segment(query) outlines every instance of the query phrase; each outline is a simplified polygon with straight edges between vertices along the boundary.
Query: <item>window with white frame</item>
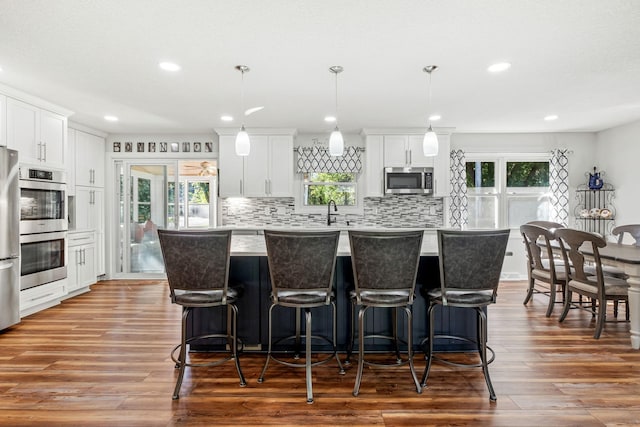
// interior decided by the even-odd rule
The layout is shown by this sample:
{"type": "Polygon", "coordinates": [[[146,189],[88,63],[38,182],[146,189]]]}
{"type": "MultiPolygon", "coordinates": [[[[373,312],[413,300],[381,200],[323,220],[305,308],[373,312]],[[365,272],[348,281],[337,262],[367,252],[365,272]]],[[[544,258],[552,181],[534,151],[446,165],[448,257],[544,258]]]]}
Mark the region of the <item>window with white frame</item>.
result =
{"type": "Polygon", "coordinates": [[[540,155],[531,156],[501,155],[468,155],[466,161],[468,208],[468,228],[498,228],[502,227],[517,228],[522,224],[532,220],[549,220],[550,212],[549,172],[549,160],[540,155]]]}
{"type": "Polygon", "coordinates": [[[355,173],[339,173],[314,172],[303,174],[302,196],[303,206],[325,206],[333,199],[338,206],[350,206],[352,207],[357,205],[357,179],[355,173]]]}

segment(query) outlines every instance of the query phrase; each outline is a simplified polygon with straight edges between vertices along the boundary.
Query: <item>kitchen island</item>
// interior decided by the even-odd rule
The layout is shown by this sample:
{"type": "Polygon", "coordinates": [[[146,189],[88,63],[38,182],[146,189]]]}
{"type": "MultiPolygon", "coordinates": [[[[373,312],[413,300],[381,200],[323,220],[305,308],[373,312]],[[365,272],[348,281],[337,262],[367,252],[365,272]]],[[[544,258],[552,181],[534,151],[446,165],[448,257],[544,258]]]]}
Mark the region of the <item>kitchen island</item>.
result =
{"type": "MultiPolygon", "coordinates": [[[[231,245],[230,280],[232,284],[241,285],[244,291],[238,302],[238,334],[244,344],[245,351],[266,351],[268,332],[268,315],[271,289],[264,237],[259,230],[233,234],[231,245]]],[[[428,331],[426,303],[420,293],[420,288],[434,288],[440,286],[436,231],[428,228],[423,239],[416,289],[416,298],[413,306],[414,322],[414,339],[416,350],[428,331]]],[[[349,292],[354,287],[348,233],[343,230],[339,241],[335,277],[338,349],[344,351],[347,345],[352,319],[349,292]]],[[[470,336],[475,336],[475,318],[474,313],[454,308],[438,308],[436,312],[436,330],[438,334],[470,336]]],[[[208,330],[210,326],[224,325],[225,317],[222,310],[196,309],[189,323],[189,336],[196,336],[208,330]]],[[[274,338],[291,335],[295,328],[296,320],[292,310],[281,310],[274,308],[274,338]]],[[[322,307],[313,310],[314,335],[331,336],[330,307],[322,307]]],[[[391,310],[377,309],[367,317],[367,325],[376,325],[377,330],[386,328],[390,331],[391,321],[391,310]]],[[[457,342],[443,342],[436,343],[436,348],[452,350],[469,349],[468,345],[457,342]]],[[[371,350],[385,350],[389,348],[388,341],[375,340],[367,347],[371,350]]],[[[192,350],[206,350],[216,346],[210,343],[191,346],[192,350]]],[[[404,316],[399,316],[398,331],[406,330],[404,316]]]]}

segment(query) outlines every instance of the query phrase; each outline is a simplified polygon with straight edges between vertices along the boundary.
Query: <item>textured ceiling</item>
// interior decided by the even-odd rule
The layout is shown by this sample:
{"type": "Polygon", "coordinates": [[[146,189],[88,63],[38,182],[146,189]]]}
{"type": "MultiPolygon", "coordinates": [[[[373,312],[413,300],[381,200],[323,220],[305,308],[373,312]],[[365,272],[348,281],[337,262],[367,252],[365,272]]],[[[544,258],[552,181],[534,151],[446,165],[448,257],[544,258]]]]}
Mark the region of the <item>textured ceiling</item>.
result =
{"type": "Polygon", "coordinates": [[[355,132],[368,127],[425,127],[427,114],[427,77],[422,68],[433,63],[441,66],[432,79],[432,112],[443,115],[436,126],[453,127],[459,132],[595,131],[640,119],[640,1],[622,0],[440,0],[346,0],[191,0],[187,1],[145,0],[0,0],[0,83],[39,96],[76,112],[72,120],[111,133],[156,133],[209,132],[216,127],[240,126],[240,75],[233,66],[244,63],[252,69],[245,77],[245,108],[262,105],[266,108],[244,119],[247,127],[295,127],[301,132],[327,132],[333,127],[322,119],[334,109],[334,78],[327,68],[341,64],[345,70],[339,77],[339,123],[342,131],[355,132]],[[487,66],[498,61],[512,62],[512,69],[497,76],[486,71],[487,66]],[[181,63],[182,71],[170,75],[156,66],[162,59],[181,63]],[[105,114],[117,115],[121,121],[109,124],[102,119],[105,114]],[[237,118],[230,124],[219,121],[224,112],[237,118]],[[550,113],[560,117],[552,123],[542,119],[550,113]]]}

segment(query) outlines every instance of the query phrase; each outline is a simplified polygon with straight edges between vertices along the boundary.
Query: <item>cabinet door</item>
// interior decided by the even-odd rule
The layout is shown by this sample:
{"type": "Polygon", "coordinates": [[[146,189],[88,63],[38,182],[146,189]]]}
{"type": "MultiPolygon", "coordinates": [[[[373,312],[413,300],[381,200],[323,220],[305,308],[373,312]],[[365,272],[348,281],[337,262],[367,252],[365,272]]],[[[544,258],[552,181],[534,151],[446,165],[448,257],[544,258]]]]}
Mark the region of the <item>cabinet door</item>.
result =
{"type": "Polygon", "coordinates": [[[408,166],[409,162],[407,144],[408,146],[408,137],[405,135],[386,135],[384,138],[384,167],[403,167],[408,166]]]}
{"type": "Polygon", "coordinates": [[[66,145],[67,121],[65,117],[45,110],[40,110],[40,141],[42,154],[41,155],[41,160],[50,166],[58,168],[65,168],[65,157],[66,145]]]}
{"type": "Polygon", "coordinates": [[[78,269],[78,288],[85,287],[90,285],[96,282],[96,251],[95,245],[85,245],[82,247],[81,260],[81,264],[78,269]]]}
{"type": "Polygon", "coordinates": [[[221,136],[219,140],[219,197],[237,197],[242,196],[243,184],[244,157],[235,155],[235,136],[221,136]]]}
{"type": "Polygon", "coordinates": [[[380,197],[384,195],[383,190],[383,170],[384,166],[383,139],[382,135],[370,135],[366,137],[365,165],[364,170],[366,178],[366,185],[365,196],[370,197],[380,197]]]}
{"type": "Polygon", "coordinates": [[[96,266],[95,269],[95,277],[107,274],[106,273],[106,267],[105,269],[106,261],[106,256],[104,232],[96,233],[95,259],[96,266]]]}
{"type": "Polygon", "coordinates": [[[450,134],[442,135],[438,134],[438,141],[439,145],[438,154],[434,159],[434,196],[441,197],[446,197],[450,196],[450,134]]]}
{"type": "Polygon", "coordinates": [[[269,157],[269,167],[268,190],[268,195],[274,197],[293,197],[292,187],[293,179],[293,136],[270,136],[269,141],[270,150],[269,157]]]}
{"type": "Polygon", "coordinates": [[[42,157],[42,146],[39,140],[39,124],[38,120],[39,108],[14,99],[7,98],[7,146],[12,149],[18,150],[20,162],[36,164],[40,162],[42,157]]]}
{"type": "MultiPolygon", "coordinates": [[[[433,167],[434,163],[434,157],[430,157],[424,156],[423,151],[423,143],[424,135],[411,135],[408,140],[409,162],[411,166],[416,167],[433,167]]],[[[439,153],[441,150],[439,148],[439,153]]]]}
{"type": "Polygon", "coordinates": [[[67,292],[72,292],[78,289],[78,269],[80,264],[81,254],[81,250],[77,247],[69,247],[69,255],[67,267],[67,292]]]}
{"type": "Polygon", "coordinates": [[[7,146],[7,130],[6,126],[7,122],[6,105],[7,100],[6,96],[0,94],[0,146],[7,146]]]}
{"type": "Polygon", "coordinates": [[[100,188],[91,188],[90,210],[91,214],[89,220],[89,228],[95,230],[96,233],[104,232],[104,190],[100,188]]]}
{"type": "Polygon", "coordinates": [[[65,168],[67,176],[67,196],[75,196],[75,184],[76,186],[75,178],[76,162],[75,164],[76,154],[76,130],[71,128],[67,129],[67,151],[65,164],[65,168]]]}
{"type": "Polygon", "coordinates": [[[76,131],[76,185],[92,186],[97,187],[104,187],[104,172],[105,142],[104,138],[80,131],[76,131]]]}
{"type": "Polygon", "coordinates": [[[249,156],[245,157],[244,180],[244,197],[263,197],[267,195],[268,186],[269,146],[269,141],[267,136],[251,136],[251,150],[249,156]]]}
{"type": "Polygon", "coordinates": [[[91,210],[93,195],[91,187],[79,186],[76,187],[75,206],[75,226],[76,230],[82,230],[91,229],[90,224],[91,210]]]}

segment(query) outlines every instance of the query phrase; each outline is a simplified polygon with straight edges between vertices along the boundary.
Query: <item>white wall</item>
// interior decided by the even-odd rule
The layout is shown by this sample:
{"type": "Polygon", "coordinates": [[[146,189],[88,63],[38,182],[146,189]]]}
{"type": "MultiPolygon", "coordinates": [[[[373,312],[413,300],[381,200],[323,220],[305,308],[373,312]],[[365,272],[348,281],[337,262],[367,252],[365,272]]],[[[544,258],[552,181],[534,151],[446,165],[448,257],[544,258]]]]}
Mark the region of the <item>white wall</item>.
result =
{"type": "Polygon", "coordinates": [[[615,187],[616,191],[613,203],[616,209],[616,224],[640,224],[640,175],[638,171],[640,167],[640,120],[632,123],[613,128],[600,132],[596,135],[597,145],[594,165],[606,172],[603,179],[615,187]]]}

